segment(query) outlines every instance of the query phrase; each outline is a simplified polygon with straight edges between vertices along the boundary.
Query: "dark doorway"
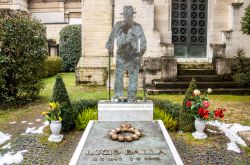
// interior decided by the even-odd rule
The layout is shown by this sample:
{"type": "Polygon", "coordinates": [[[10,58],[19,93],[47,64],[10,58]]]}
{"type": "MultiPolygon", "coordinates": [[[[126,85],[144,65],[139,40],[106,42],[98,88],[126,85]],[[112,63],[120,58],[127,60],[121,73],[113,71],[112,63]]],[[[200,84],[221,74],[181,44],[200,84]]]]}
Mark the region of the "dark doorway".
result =
{"type": "Polygon", "coordinates": [[[184,58],[193,57],[199,58],[206,57],[207,32],[207,0],[172,0],[172,42],[175,46],[174,47],[175,56],[184,58]]]}

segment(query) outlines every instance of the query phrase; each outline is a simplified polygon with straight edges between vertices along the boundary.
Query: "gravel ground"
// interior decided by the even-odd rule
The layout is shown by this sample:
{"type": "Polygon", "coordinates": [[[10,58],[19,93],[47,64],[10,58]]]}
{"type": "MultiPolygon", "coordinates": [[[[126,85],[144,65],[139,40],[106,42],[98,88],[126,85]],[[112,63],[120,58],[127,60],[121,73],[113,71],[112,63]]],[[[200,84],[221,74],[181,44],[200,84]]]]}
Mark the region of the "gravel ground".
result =
{"type": "MultiPolygon", "coordinates": [[[[52,143],[47,142],[47,138],[42,135],[35,134],[25,135],[20,136],[15,139],[11,141],[11,146],[12,146],[10,150],[15,152],[23,150],[28,150],[28,152],[23,154],[24,158],[23,162],[20,164],[29,165],[68,165],[70,160],[79,141],[82,134],[82,132],[79,132],[75,131],[71,133],[66,135],[64,139],[68,139],[67,140],[63,140],[62,143],[58,144],[52,143]]],[[[0,152],[5,153],[8,151],[6,150],[2,150],[2,152],[0,148],[0,152]]]]}
{"type": "Polygon", "coordinates": [[[203,142],[193,142],[195,143],[190,142],[190,138],[189,140],[183,136],[187,136],[185,135],[179,135],[176,133],[171,133],[171,136],[176,148],[180,155],[184,163],[184,164],[191,165],[245,165],[250,165],[250,158],[244,150],[239,154],[233,151],[228,151],[227,148],[227,143],[230,141],[222,134],[217,134],[207,133],[208,137],[208,140],[204,140],[203,142]]]}
{"type": "MultiPolygon", "coordinates": [[[[190,134],[169,133],[185,165],[225,165],[250,165],[250,157],[244,151],[240,154],[236,153],[232,151],[227,151],[227,145],[228,139],[222,134],[216,134],[208,133],[208,139],[201,141],[194,140],[190,138],[190,134]]],[[[33,165],[37,164],[42,165],[64,165],[68,164],[80,139],[82,135],[82,132],[74,131],[72,133],[66,134],[63,141],[59,144],[51,143],[47,142],[47,137],[43,135],[39,135],[33,134],[20,136],[12,140],[11,144],[12,146],[11,151],[29,150],[24,155],[24,159],[22,164],[29,165],[33,165]]],[[[0,150],[2,154],[7,152],[7,150],[0,150]]]]}

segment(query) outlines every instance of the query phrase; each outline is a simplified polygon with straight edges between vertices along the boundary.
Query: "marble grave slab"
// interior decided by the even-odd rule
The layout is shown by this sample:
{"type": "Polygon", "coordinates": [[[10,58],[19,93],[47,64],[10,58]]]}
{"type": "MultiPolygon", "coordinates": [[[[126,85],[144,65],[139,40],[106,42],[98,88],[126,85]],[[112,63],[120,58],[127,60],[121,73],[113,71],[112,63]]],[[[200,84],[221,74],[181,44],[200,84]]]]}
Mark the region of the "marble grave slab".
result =
{"type": "Polygon", "coordinates": [[[161,120],[158,121],[134,121],[126,122],[132,124],[136,128],[142,131],[143,135],[140,139],[132,142],[122,142],[114,141],[110,139],[108,134],[110,130],[118,127],[125,122],[113,121],[90,121],[83,135],[71,160],[70,165],[184,165],[172,141],[161,120]]]}

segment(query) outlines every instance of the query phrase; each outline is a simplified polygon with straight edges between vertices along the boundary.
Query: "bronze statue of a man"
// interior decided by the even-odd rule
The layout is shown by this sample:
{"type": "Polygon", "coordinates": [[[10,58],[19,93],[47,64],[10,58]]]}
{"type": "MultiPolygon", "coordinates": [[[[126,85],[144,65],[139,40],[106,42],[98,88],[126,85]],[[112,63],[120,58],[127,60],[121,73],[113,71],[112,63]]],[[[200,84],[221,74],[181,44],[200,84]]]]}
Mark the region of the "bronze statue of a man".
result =
{"type": "Polygon", "coordinates": [[[124,20],[120,21],[115,24],[110,35],[109,39],[106,44],[106,48],[111,52],[113,52],[113,47],[115,38],[117,41],[117,48],[116,69],[116,73],[114,89],[115,93],[115,99],[123,96],[123,74],[125,69],[127,69],[129,75],[128,98],[128,102],[133,102],[136,98],[138,82],[138,75],[141,63],[142,57],[146,50],[147,45],[146,40],[142,26],[138,23],[133,20],[133,16],[136,12],[134,10],[132,6],[124,6],[122,16],[123,14],[124,20]]]}

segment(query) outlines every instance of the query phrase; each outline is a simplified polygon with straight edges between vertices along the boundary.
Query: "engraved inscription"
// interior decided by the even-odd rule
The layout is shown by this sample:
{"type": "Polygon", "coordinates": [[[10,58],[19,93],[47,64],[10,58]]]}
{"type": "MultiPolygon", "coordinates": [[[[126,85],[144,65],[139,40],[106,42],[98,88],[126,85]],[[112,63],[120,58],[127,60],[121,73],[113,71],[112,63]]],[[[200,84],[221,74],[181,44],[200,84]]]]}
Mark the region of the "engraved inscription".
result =
{"type": "Polygon", "coordinates": [[[134,150],[130,149],[120,150],[115,150],[102,149],[98,150],[88,150],[85,155],[91,156],[94,155],[123,155],[121,154],[128,155],[167,155],[165,151],[163,150],[152,150],[154,149],[146,150],[134,150]]]}
{"type": "Polygon", "coordinates": [[[4,3],[2,4],[7,3],[11,3],[11,0],[0,0],[0,3],[4,3]]]}

